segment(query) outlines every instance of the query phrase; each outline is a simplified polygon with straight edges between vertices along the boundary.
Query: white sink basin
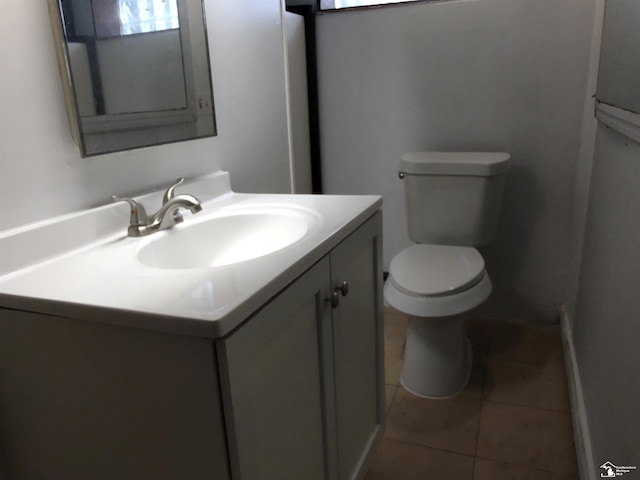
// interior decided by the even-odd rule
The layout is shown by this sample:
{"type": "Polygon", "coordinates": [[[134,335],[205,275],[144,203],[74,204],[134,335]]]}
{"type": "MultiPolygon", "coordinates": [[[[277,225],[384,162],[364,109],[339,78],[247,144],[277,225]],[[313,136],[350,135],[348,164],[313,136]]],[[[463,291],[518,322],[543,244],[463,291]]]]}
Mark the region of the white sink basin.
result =
{"type": "Polygon", "coordinates": [[[309,213],[292,209],[250,210],[235,212],[205,219],[196,223],[184,224],[160,234],[139,250],[138,261],[146,266],[162,269],[191,269],[217,267],[235,264],[264,256],[283,249],[302,239],[308,232],[316,219],[309,213]]]}
{"type": "MultiPolygon", "coordinates": [[[[170,229],[139,238],[128,237],[129,209],[127,205],[114,203],[53,218],[0,233],[0,307],[164,332],[212,338],[224,336],[234,329],[252,313],[317,262],[359,225],[381,208],[381,198],[372,196],[251,194],[239,194],[231,191],[228,173],[217,173],[187,182],[181,187],[202,201],[203,211],[195,215],[186,213],[184,222],[170,229]]],[[[162,203],[164,189],[134,199],[155,209],[162,203]]]]}

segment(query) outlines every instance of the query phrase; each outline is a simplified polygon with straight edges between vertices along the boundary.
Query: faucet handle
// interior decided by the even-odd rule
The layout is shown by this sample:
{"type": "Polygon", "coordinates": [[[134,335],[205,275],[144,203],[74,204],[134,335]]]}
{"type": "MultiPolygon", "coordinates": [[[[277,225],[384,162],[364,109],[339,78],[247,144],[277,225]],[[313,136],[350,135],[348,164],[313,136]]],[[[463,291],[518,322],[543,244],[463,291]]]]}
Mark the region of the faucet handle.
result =
{"type": "Polygon", "coordinates": [[[131,208],[130,222],[130,226],[140,226],[148,224],[148,217],[143,205],[132,199],[128,198],[124,198],[113,196],[110,198],[115,202],[128,202],[131,208]]]}
{"type": "Polygon", "coordinates": [[[175,195],[175,188],[182,183],[183,183],[184,179],[183,177],[180,177],[167,189],[163,197],[163,205],[164,205],[170,201],[175,195]]]}

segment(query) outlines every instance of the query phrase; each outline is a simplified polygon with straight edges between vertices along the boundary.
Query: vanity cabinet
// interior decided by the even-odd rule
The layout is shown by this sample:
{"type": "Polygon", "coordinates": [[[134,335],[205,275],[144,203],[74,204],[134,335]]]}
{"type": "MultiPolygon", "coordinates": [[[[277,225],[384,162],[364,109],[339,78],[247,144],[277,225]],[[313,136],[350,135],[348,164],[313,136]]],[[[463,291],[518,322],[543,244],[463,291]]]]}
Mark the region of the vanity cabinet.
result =
{"type": "Polygon", "coordinates": [[[218,353],[233,480],[350,480],[360,477],[368,455],[381,432],[384,412],[383,375],[383,333],[381,309],[381,218],[378,212],[237,330],[218,342],[218,353]]]}
{"type": "Polygon", "coordinates": [[[214,350],[210,339],[178,335],[2,308],[0,312],[0,480],[129,480],[138,479],[171,480],[229,480],[226,438],[214,350]]]}
{"type": "Polygon", "coordinates": [[[363,477],[366,460],[382,429],[384,405],[381,244],[381,212],[376,212],[332,248],[325,246],[323,256],[227,335],[214,339],[94,321],[92,315],[110,315],[115,319],[124,318],[129,312],[112,309],[93,309],[83,318],[0,307],[0,478],[10,480],[190,479],[195,480],[352,480],[363,477]]]}

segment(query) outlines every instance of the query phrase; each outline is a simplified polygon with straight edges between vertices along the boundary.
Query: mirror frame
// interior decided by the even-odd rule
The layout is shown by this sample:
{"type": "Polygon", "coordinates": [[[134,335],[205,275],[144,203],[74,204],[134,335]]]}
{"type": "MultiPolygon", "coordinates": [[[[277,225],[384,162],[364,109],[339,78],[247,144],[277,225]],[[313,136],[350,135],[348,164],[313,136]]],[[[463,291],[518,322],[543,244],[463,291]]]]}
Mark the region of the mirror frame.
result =
{"type": "MultiPolygon", "coordinates": [[[[217,127],[211,68],[211,61],[204,0],[194,0],[199,3],[202,13],[203,24],[204,44],[208,67],[207,72],[207,78],[209,85],[210,105],[212,124],[212,133],[201,135],[190,136],[185,138],[171,139],[164,141],[156,139],[148,143],[137,144],[95,151],[88,151],[84,133],[93,133],[91,126],[83,128],[75,90],[68,46],[65,31],[61,0],[47,0],[48,4],[56,54],[63,87],[64,98],[72,137],[74,142],[79,147],[80,153],[83,158],[111,153],[155,146],[217,136],[217,127]]],[[[140,124],[140,120],[136,119],[139,113],[124,113],[119,120],[125,125],[129,123],[131,129],[135,129],[140,124]]],[[[155,123],[156,128],[165,126],[169,123],[160,121],[160,124],[155,123]]],[[[168,115],[158,112],[160,118],[168,115]]],[[[85,118],[101,118],[98,116],[85,118]]]]}

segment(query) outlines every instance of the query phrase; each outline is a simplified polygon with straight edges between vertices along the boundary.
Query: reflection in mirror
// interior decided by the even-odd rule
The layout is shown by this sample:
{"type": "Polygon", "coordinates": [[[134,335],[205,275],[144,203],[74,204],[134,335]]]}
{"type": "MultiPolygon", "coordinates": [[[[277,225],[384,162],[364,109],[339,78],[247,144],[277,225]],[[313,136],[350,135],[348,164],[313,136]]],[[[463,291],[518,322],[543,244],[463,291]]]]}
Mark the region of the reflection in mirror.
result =
{"type": "Polygon", "coordinates": [[[640,115],[640,0],[607,0],[605,6],[605,13],[597,91],[597,97],[599,101],[640,115]]]}
{"type": "Polygon", "coordinates": [[[56,38],[72,132],[83,156],[87,156],[216,135],[208,47],[202,0],[50,0],[53,27],[56,38]]]}

